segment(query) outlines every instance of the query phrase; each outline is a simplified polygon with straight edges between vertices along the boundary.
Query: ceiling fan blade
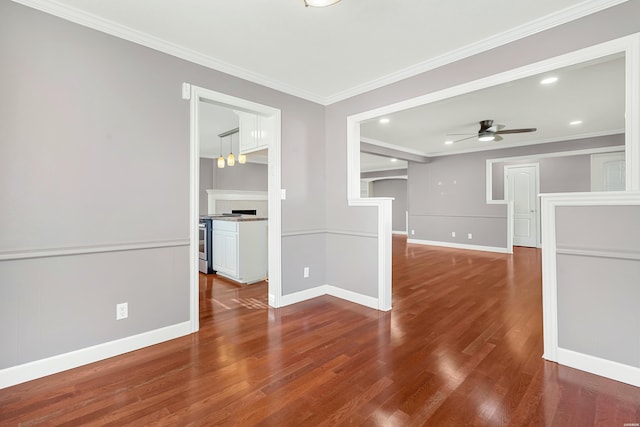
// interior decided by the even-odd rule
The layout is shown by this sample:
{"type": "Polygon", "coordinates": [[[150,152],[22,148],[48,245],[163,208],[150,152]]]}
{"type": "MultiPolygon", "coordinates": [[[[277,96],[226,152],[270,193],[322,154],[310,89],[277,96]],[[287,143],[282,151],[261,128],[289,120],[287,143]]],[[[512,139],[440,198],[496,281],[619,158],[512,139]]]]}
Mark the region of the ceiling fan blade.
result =
{"type": "Polygon", "coordinates": [[[469,136],[465,138],[463,138],[452,142],[456,143],[473,138],[477,138],[477,135],[475,134],[471,135],[473,136],[469,136]]]}
{"type": "Polygon", "coordinates": [[[536,128],[524,128],[520,129],[512,129],[500,130],[494,133],[499,134],[508,134],[521,133],[534,132],[538,129],[536,128]]]}
{"type": "Polygon", "coordinates": [[[495,134],[497,135],[494,135],[494,142],[501,141],[504,139],[505,138],[503,138],[499,135],[495,134]]]}

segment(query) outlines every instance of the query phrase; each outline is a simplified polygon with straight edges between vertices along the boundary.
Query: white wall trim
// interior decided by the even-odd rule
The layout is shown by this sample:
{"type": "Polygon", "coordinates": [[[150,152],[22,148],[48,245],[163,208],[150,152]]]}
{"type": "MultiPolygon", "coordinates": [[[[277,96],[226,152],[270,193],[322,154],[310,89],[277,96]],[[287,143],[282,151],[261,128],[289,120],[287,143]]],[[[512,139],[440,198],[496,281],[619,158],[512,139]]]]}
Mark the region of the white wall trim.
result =
{"type": "Polygon", "coordinates": [[[601,154],[605,153],[625,151],[625,145],[617,146],[602,147],[583,149],[546,153],[527,155],[487,159],[486,162],[486,180],[487,184],[486,189],[486,195],[487,201],[493,201],[493,181],[492,168],[495,163],[500,163],[526,161],[537,161],[541,159],[555,158],[571,156],[584,155],[601,154]]]}
{"type": "Polygon", "coordinates": [[[474,245],[451,242],[433,241],[417,239],[408,239],[407,243],[417,244],[431,246],[443,247],[455,249],[460,249],[480,251],[502,253],[508,254],[511,253],[508,248],[474,245]]]}
{"type": "Polygon", "coordinates": [[[52,0],[13,0],[13,1],[58,17],[179,58],[213,69],[286,93],[324,105],[328,105],[399,81],[506,44],[583,17],[622,3],[627,0],[597,0],[585,1],[532,21],[526,24],[419,63],[406,68],[328,96],[317,94],[288,84],[185,47],[78,9],[52,0]]]}
{"type": "Polygon", "coordinates": [[[361,305],[374,309],[379,309],[379,301],[375,298],[350,291],[331,285],[326,284],[320,286],[290,294],[284,295],[282,298],[282,306],[294,304],[311,299],[319,297],[324,295],[328,295],[361,305]]]}
{"type": "Polygon", "coordinates": [[[281,229],[281,193],[281,111],[275,108],[186,83],[183,83],[183,98],[190,98],[190,232],[191,238],[190,265],[190,317],[193,333],[199,329],[198,245],[199,199],[198,191],[199,181],[199,105],[201,101],[208,102],[235,110],[240,110],[263,116],[274,118],[274,136],[268,148],[268,267],[269,274],[268,299],[270,306],[278,308],[281,304],[282,292],[281,229]]]}
{"type": "Polygon", "coordinates": [[[597,12],[624,2],[628,0],[597,0],[595,1],[586,1],[569,7],[497,35],[484,39],[447,53],[382,77],[354,87],[327,97],[325,103],[328,105],[405,79],[443,66],[512,42],[597,12]]]}
{"type": "MultiPolygon", "coordinates": [[[[349,206],[367,206],[365,199],[360,199],[360,123],[370,119],[427,104],[504,83],[614,54],[624,52],[628,59],[626,74],[627,81],[626,94],[627,119],[626,123],[625,144],[628,171],[632,169],[628,176],[629,189],[640,189],[640,149],[638,116],[640,79],[638,52],[640,44],[640,34],[636,34],[599,44],[535,63],[417,97],[356,114],[347,117],[346,129],[347,143],[347,197],[349,206]]],[[[378,262],[379,274],[379,290],[389,297],[388,309],[391,309],[391,228],[391,204],[389,201],[388,214],[381,214],[384,210],[380,205],[378,219],[379,247],[378,262]]],[[[511,248],[497,248],[509,253],[511,248]]]]}
{"type": "Polygon", "coordinates": [[[545,194],[541,195],[542,249],[542,278],[544,359],[560,363],[559,356],[558,331],[557,271],[557,257],[558,251],[556,237],[556,208],[560,206],[591,206],[640,205],[640,192],[625,192],[597,192],[545,194]]]}
{"type": "Polygon", "coordinates": [[[185,322],[100,344],[70,352],[0,370],[0,389],[67,370],[143,348],[190,334],[191,330],[191,322],[185,322]]]}
{"type": "Polygon", "coordinates": [[[233,190],[229,190],[207,189],[206,191],[208,195],[208,204],[207,211],[210,215],[216,213],[216,205],[218,200],[231,201],[268,201],[268,191],[253,191],[233,190]]]}
{"type": "Polygon", "coordinates": [[[377,238],[378,236],[376,233],[358,232],[346,230],[332,229],[319,229],[315,230],[297,231],[286,232],[282,233],[282,237],[290,237],[307,235],[320,234],[330,234],[345,235],[350,236],[372,238],[377,238]]]}
{"type": "Polygon", "coordinates": [[[588,257],[608,258],[613,259],[636,261],[640,261],[640,251],[614,251],[604,248],[570,248],[556,247],[556,255],[564,255],[588,257]]]}
{"type": "Polygon", "coordinates": [[[190,243],[190,239],[176,239],[174,240],[168,240],[144,242],[134,242],[112,243],[107,244],[73,247],[43,248],[27,250],[4,251],[0,253],[0,261],[16,260],[25,259],[50,257],[69,256],[99,253],[126,251],[188,246],[190,243]]]}
{"type": "Polygon", "coordinates": [[[167,54],[218,71],[289,94],[321,104],[325,104],[325,97],[271,78],[247,69],[240,67],[167,40],[146,33],[67,5],[51,0],[13,0],[13,1],[72,22],[167,54]]]}
{"type": "Polygon", "coordinates": [[[598,375],[638,387],[640,387],[640,368],[627,365],[616,362],[561,348],[557,350],[557,363],[587,372],[598,375]]]}
{"type": "Polygon", "coordinates": [[[357,198],[349,199],[348,206],[377,207],[378,221],[377,234],[378,242],[377,253],[378,287],[377,285],[378,304],[377,308],[382,311],[387,311],[392,309],[392,255],[391,251],[392,241],[392,204],[393,198],[382,197],[359,199],[359,187],[358,189],[357,198]]]}
{"type": "Polygon", "coordinates": [[[397,235],[406,235],[404,236],[408,235],[408,232],[406,230],[402,231],[396,230],[392,230],[392,234],[397,235]]]}

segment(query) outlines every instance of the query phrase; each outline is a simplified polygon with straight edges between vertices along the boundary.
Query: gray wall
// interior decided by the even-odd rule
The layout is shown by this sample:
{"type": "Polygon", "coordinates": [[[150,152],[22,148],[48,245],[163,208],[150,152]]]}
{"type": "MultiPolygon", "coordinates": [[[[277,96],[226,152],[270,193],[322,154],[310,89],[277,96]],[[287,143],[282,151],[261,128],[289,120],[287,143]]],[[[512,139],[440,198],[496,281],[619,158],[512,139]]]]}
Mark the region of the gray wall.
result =
{"type": "MultiPolygon", "coordinates": [[[[486,204],[486,160],[491,159],[524,156],[589,148],[624,145],[624,135],[614,135],[608,137],[592,138],[495,150],[431,158],[431,163],[420,163],[410,162],[408,187],[409,221],[410,238],[431,241],[505,248],[507,244],[506,206],[486,204]],[[467,239],[468,233],[472,234],[472,240],[467,239]],[[452,237],[452,232],[456,232],[456,237],[452,237]]],[[[589,156],[583,156],[582,163],[569,157],[540,160],[541,187],[545,193],[571,188],[575,191],[589,191],[590,181],[584,175],[589,173],[589,156]],[[576,172],[570,166],[583,165],[581,173],[576,172]]],[[[499,196],[503,195],[503,182],[504,164],[497,164],[492,173],[493,189],[499,196]]],[[[493,200],[502,199],[494,194],[493,200]]]]}
{"type": "Polygon", "coordinates": [[[268,190],[268,175],[267,170],[268,166],[264,164],[250,163],[246,163],[242,165],[237,163],[232,167],[227,166],[224,168],[219,168],[215,167],[214,171],[213,184],[212,188],[222,190],[264,191],[268,190]]]}
{"type": "Polygon", "coordinates": [[[640,228],[637,223],[640,216],[640,206],[602,206],[556,207],[557,241],[558,347],[640,368],[640,314],[636,304],[640,299],[640,228]]]}
{"type": "MultiPolygon", "coordinates": [[[[0,369],[188,321],[189,281],[188,267],[189,197],[189,103],[180,98],[183,81],[282,109],[282,186],[288,190],[288,199],[282,203],[282,232],[325,229],[324,162],[325,119],[323,106],[285,94],[127,42],[5,0],[0,3],[0,93],[0,207],[0,253],[8,260],[0,261],[0,343],[0,369]],[[115,304],[129,301],[129,319],[115,323],[115,304]],[[47,250],[51,256],[23,259],[23,254],[33,250],[47,250]],[[110,252],[115,244],[138,245],[141,249],[110,252]],[[86,256],[73,251],[77,246],[103,251],[86,256]],[[145,244],[166,241],[166,247],[152,249],[145,244]]],[[[298,240],[309,239],[308,257],[324,264],[325,248],[313,246],[314,240],[303,235],[298,240]]],[[[290,278],[288,245],[283,245],[283,279],[290,278]]]]}
{"type": "MultiPolygon", "coordinates": [[[[492,200],[504,200],[504,166],[525,163],[539,163],[540,173],[540,193],[578,192],[589,192],[591,187],[591,155],[572,156],[494,163],[492,171],[492,200]]],[[[592,148],[625,145],[624,134],[613,135],[569,141],[563,144],[573,150],[592,148]]],[[[548,148],[546,143],[536,146],[538,153],[546,153],[548,148]]]]}
{"type": "Polygon", "coordinates": [[[490,205],[486,203],[485,184],[486,157],[492,155],[485,152],[433,158],[431,162],[426,164],[410,162],[409,167],[408,192],[409,216],[409,238],[413,239],[506,248],[507,244],[507,234],[506,205],[490,205]],[[472,239],[468,239],[468,233],[472,233],[472,239]],[[457,233],[454,238],[452,232],[457,233]]]}
{"type": "MultiPolygon", "coordinates": [[[[287,189],[287,200],[282,202],[283,254],[283,290],[305,290],[309,281],[292,282],[306,261],[289,252],[308,245],[307,259],[324,261],[327,283],[370,296],[377,295],[377,239],[368,237],[377,231],[375,208],[348,208],[346,194],[346,116],[429,93],[640,31],[640,1],[626,2],[612,8],[325,107],[162,54],[6,1],[0,3],[0,90],[3,95],[0,108],[0,253],[17,255],[34,248],[48,249],[186,239],[189,226],[188,204],[189,104],[180,99],[180,84],[186,82],[282,109],[282,187],[287,189]],[[317,233],[326,232],[325,245],[319,244],[317,233]]],[[[141,250],[156,269],[151,275],[145,262],[138,263],[140,251],[122,251],[117,259],[105,253],[92,255],[103,270],[123,270],[117,284],[112,285],[72,267],[85,259],[83,254],[1,262],[0,299],[5,306],[19,306],[22,317],[31,319],[30,325],[16,323],[4,309],[0,315],[1,333],[0,342],[4,343],[0,368],[186,321],[189,315],[182,301],[188,301],[188,274],[183,269],[188,248],[181,245],[141,250]],[[101,314],[103,301],[112,307],[123,300],[137,301],[141,291],[155,281],[156,275],[168,278],[166,297],[147,292],[144,301],[131,305],[129,322],[114,324],[113,312],[101,314]],[[40,271],[57,271],[59,278],[47,284],[59,299],[56,314],[45,311],[36,290],[24,290],[46,277],[35,275],[40,271]],[[58,326],[55,337],[65,337],[65,343],[52,340],[47,323],[58,326]],[[96,339],[83,331],[87,326],[103,331],[96,339]],[[66,322],[55,323],[63,312],[66,322]],[[175,263],[166,262],[167,256],[174,256],[175,263]],[[40,335],[29,332],[40,328],[40,335]]],[[[501,211],[473,209],[473,213],[500,220],[501,211]]],[[[431,176],[457,174],[441,170],[443,160],[431,176]]],[[[440,207],[423,206],[423,210],[446,211],[440,207]]]]}
{"type": "Polygon", "coordinates": [[[208,213],[208,195],[206,190],[213,188],[214,170],[214,160],[209,158],[200,158],[199,167],[200,167],[199,188],[199,214],[204,215],[208,213]]]}
{"type": "MultiPolygon", "coordinates": [[[[609,9],[527,37],[461,60],[342,101],[328,106],[326,110],[326,151],[333,161],[335,153],[346,153],[346,133],[345,120],[349,116],[404,100],[431,93],[498,73],[640,31],[640,21],[636,19],[640,14],[640,2],[635,1],[624,3],[609,9]]],[[[327,225],[329,229],[336,229],[369,232],[375,232],[375,209],[358,208],[349,210],[346,206],[346,192],[343,188],[346,181],[346,162],[327,162],[326,184],[327,188],[327,225]]],[[[474,215],[487,216],[487,229],[506,229],[504,211],[492,208],[474,209],[474,215]]],[[[351,262],[349,248],[345,247],[329,254],[328,265],[351,262]]],[[[494,235],[476,239],[477,231],[472,242],[476,244],[505,244],[507,235],[494,235]]],[[[364,279],[354,279],[350,281],[345,278],[346,288],[354,290],[373,287],[378,282],[364,283],[364,279]]],[[[466,228],[468,221],[462,216],[455,224],[444,224],[448,228],[466,228]]],[[[409,211],[413,210],[413,201],[409,190],[409,211]]],[[[417,228],[437,226],[435,224],[416,224],[417,228]]],[[[481,198],[485,193],[483,176],[481,190],[481,198]]],[[[423,210],[441,208],[422,206],[423,210]]],[[[367,262],[375,263],[375,257],[367,262]]],[[[455,162],[450,165],[456,167],[455,162]]]]}
{"type": "Polygon", "coordinates": [[[393,197],[394,199],[392,205],[392,230],[399,232],[406,232],[407,191],[407,179],[383,179],[383,180],[372,181],[372,197],[393,197]]]}

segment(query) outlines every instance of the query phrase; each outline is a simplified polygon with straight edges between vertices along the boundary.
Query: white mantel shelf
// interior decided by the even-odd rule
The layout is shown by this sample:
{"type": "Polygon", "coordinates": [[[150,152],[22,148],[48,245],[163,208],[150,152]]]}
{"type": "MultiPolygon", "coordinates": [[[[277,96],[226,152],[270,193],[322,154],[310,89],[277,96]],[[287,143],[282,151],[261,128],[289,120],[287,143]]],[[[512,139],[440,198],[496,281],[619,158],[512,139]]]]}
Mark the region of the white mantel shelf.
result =
{"type": "Polygon", "coordinates": [[[216,212],[216,203],[218,200],[233,201],[268,201],[268,191],[253,191],[231,190],[207,189],[206,191],[208,195],[208,212],[212,213],[216,212]]]}

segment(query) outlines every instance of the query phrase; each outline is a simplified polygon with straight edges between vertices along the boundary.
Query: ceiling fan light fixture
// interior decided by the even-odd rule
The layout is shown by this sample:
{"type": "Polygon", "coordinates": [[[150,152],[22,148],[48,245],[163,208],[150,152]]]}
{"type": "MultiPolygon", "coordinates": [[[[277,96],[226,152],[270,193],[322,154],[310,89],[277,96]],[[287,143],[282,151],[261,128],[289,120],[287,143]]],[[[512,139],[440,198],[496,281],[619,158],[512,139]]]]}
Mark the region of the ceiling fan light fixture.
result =
{"type": "Polygon", "coordinates": [[[334,4],[339,2],[341,0],[304,0],[305,6],[308,7],[326,7],[334,4]]]}
{"type": "Polygon", "coordinates": [[[483,135],[480,135],[478,138],[479,141],[483,142],[487,142],[492,141],[495,139],[495,135],[491,134],[487,134],[483,135]]]}

